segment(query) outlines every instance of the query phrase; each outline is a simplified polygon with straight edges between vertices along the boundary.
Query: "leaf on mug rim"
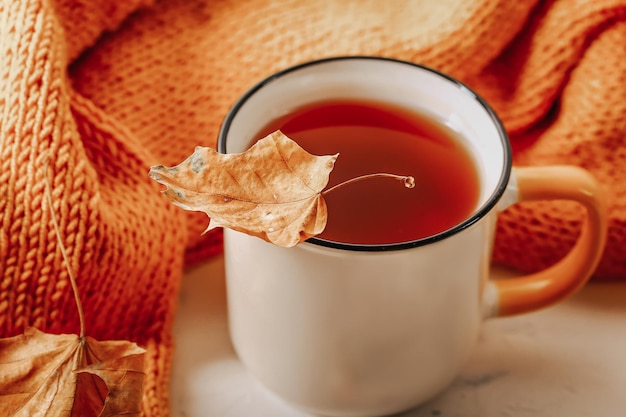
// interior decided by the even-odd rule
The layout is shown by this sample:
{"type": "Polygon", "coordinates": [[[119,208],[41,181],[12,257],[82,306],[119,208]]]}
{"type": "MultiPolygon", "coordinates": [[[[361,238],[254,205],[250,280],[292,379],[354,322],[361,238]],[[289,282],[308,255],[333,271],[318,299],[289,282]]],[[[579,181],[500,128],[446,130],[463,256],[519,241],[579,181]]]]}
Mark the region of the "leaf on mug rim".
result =
{"type": "Polygon", "coordinates": [[[151,167],[149,176],[167,187],[163,192],[172,203],[186,210],[205,212],[211,221],[205,232],[217,227],[225,227],[258,237],[279,246],[290,247],[322,232],[327,223],[327,208],[322,193],[327,184],[338,155],[322,156],[311,155],[279,130],[255,143],[251,148],[240,154],[222,154],[209,147],[196,147],[195,152],[179,165],[173,167],[157,166],[151,167]]]}

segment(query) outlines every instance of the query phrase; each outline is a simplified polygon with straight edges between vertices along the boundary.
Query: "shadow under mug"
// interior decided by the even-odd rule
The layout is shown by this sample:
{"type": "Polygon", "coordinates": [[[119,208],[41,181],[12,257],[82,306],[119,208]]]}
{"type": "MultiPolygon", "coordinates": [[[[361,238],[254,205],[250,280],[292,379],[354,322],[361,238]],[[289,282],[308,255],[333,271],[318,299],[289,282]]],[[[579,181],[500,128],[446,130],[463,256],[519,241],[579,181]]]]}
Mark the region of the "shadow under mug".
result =
{"type": "Polygon", "coordinates": [[[333,416],[381,416],[412,408],[443,390],[455,378],[469,355],[484,319],[532,311],[565,299],[584,284],[596,268],[606,240],[606,203],[598,184],[586,170],[570,166],[512,168],[510,144],[502,124],[489,106],[465,85],[437,71],[411,63],[383,58],[351,56],[313,61],[281,71],[256,85],[237,102],[224,122],[218,141],[219,152],[238,153],[244,151],[260,128],[268,122],[307,104],[334,98],[378,100],[429,113],[458,132],[462,141],[474,158],[481,183],[479,202],[470,218],[435,236],[394,245],[353,245],[313,238],[292,248],[283,248],[238,232],[225,230],[225,258],[230,334],[240,361],[268,388],[293,406],[317,414],[333,416]],[[498,213],[516,202],[539,199],[566,199],[580,202],[586,209],[586,217],[580,237],[570,253],[552,267],[534,274],[503,280],[490,280],[490,261],[498,213]]]}

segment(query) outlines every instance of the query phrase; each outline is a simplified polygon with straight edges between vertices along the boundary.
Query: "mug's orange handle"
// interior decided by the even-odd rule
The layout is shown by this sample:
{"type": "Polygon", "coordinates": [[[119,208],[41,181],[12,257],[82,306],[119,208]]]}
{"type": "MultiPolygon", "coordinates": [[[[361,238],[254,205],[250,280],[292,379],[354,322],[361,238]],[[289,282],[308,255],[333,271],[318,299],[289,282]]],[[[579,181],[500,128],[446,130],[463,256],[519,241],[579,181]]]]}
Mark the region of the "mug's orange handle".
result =
{"type": "Polygon", "coordinates": [[[594,177],[584,169],[572,166],[516,167],[513,174],[518,190],[518,202],[534,200],[573,200],[582,204],[586,209],[586,217],[576,244],[565,257],[552,266],[541,271],[520,277],[491,281],[495,286],[497,297],[497,308],[494,314],[501,316],[523,313],[541,308],[557,302],[569,296],[583,286],[592,275],[602,255],[607,235],[607,205],[605,195],[594,177]]]}

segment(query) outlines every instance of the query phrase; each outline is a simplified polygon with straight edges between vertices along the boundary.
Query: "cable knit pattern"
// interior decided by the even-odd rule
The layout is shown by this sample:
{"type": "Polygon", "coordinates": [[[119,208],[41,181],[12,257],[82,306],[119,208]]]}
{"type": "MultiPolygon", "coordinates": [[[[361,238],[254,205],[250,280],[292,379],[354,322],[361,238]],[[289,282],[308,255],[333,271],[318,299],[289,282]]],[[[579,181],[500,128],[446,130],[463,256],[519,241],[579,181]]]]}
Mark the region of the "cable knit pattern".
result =
{"type": "MultiPolygon", "coordinates": [[[[349,54],[367,54],[398,58],[425,64],[456,76],[480,93],[498,112],[511,136],[516,165],[577,164],[595,174],[610,194],[610,227],[607,247],[595,278],[626,278],[626,133],[626,0],[566,0],[513,2],[506,0],[396,0],[388,3],[375,0],[0,0],[0,338],[21,333],[26,326],[36,326],[47,332],[76,332],[78,323],[65,268],[61,258],[44,195],[44,175],[51,177],[55,210],[85,306],[89,333],[99,339],[130,339],[149,349],[144,415],[168,416],[168,382],[172,350],[171,326],[184,265],[204,259],[222,250],[219,231],[200,236],[207,224],[204,214],[182,212],[167,202],[146,175],[150,164],[177,164],[198,145],[214,146],[221,121],[232,103],[257,81],[284,67],[312,59],[349,54]]],[[[494,259],[498,262],[532,272],[553,263],[569,250],[579,232],[582,211],[575,203],[537,202],[515,205],[500,217],[494,259]]]]}

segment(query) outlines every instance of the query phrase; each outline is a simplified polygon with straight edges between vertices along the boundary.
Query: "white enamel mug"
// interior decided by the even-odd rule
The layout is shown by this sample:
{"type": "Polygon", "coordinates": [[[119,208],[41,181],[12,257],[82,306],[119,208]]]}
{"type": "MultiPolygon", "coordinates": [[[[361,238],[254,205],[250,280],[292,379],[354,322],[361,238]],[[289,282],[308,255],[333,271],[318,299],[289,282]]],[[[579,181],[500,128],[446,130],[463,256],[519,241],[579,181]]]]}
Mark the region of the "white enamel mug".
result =
{"type": "Polygon", "coordinates": [[[242,153],[263,125],[305,104],[332,98],[374,99],[425,112],[456,131],[474,159],[481,183],[480,199],[471,217],[442,233],[419,240],[388,245],[353,245],[313,238],[292,248],[278,247],[254,237],[225,229],[225,255],[230,334],[240,360],[264,385],[293,406],[321,416],[383,416],[414,407],[444,389],[455,378],[474,345],[482,322],[488,318],[532,311],[567,298],[587,281],[599,261],[606,236],[606,208],[602,193],[591,175],[579,168],[563,166],[512,169],[509,141],[502,125],[488,105],[465,85],[443,74],[412,63],[373,57],[340,57],[306,63],[281,72],[259,83],[239,100],[228,115],[219,136],[218,151],[225,153],[242,153]],[[587,209],[583,230],[572,252],[554,266],[535,274],[502,281],[490,280],[490,261],[498,213],[513,203],[535,199],[568,199],[578,201],[587,209]]]}

